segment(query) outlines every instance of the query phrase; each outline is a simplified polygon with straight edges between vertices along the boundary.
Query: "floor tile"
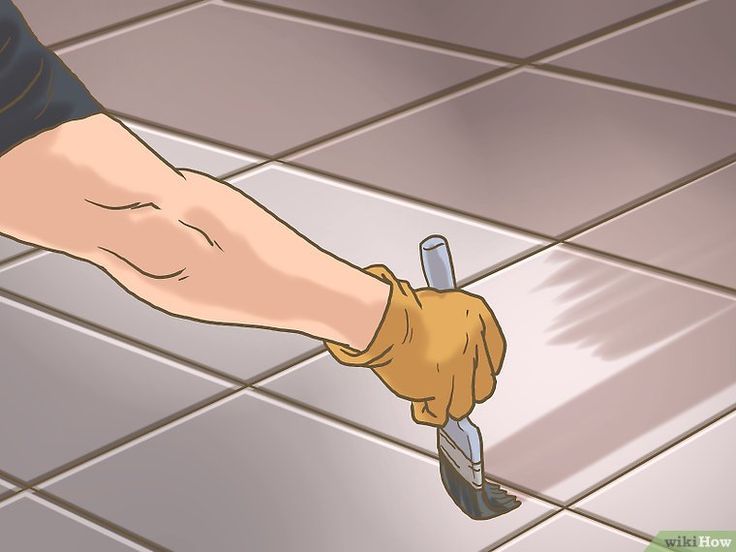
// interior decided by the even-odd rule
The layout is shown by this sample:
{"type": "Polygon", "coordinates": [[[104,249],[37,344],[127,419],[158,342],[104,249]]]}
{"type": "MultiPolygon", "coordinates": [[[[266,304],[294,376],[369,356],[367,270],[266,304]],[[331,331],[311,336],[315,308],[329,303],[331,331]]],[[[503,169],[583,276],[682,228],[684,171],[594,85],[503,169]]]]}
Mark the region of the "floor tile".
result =
{"type": "Polygon", "coordinates": [[[586,550],[598,552],[643,552],[647,546],[647,542],[570,512],[561,512],[550,519],[513,540],[509,543],[497,549],[497,552],[537,552],[541,550],[586,550]]]}
{"type": "Polygon", "coordinates": [[[523,72],[296,158],[299,162],[391,190],[525,228],[556,235],[602,215],[732,153],[736,145],[736,118],[534,73],[523,72]]]}
{"type": "Polygon", "coordinates": [[[0,469],[24,480],[29,480],[226,389],[223,384],[192,374],[170,363],[160,362],[149,356],[50,320],[27,309],[15,307],[0,297],[0,322],[3,328],[0,338],[2,365],[0,376],[0,469]]]}
{"type": "MultiPolygon", "coordinates": [[[[736,301],[630,270],[557,246],[471,285],[468,290],[483,295],[496,313],[508,341],[507,357],[493,398],[475,409],[471,418],[483,431],[487,472],[562,501],[570,499],[732,404],[736,390],[736,344],[731,337],[736,320],[736,301]],[[698,366],[698,378],[691,377],[692,365],[698,366]]],[[[411,422],[409,403],[394,397],[372,373],[361,368],[344,368],[325,355],[263,382],[266,388],[435,453],[435,431],[411,422]]]]}
{"type": "Polygon", "coordinates": [[[266,3],[346,20],[484,50],[522,57],[536,53],[665,3],[663,0],[628,0],[616,2],[601,0],[565,0],[553,2],[538,0],[479,2],[463,0],[450,3],[439,0],[380,0],[369,4],[358,0],[266,0],[266,3]]]}
{"type": "MultiPolygon", "coordinates": [[[[458,278],[467,277],[537,245],[537,241],[435,210],[416,206],[376,194],[358,191],[333,181],[310,176],[303,172],[282,168],[270,168],[255,171],[233,182],[318,244],[360,265],[382,262],[393,268],[401,276],[420,284],[422,278],[418,263],[418,243],[431,233],[443,233],[456,244],[455,253],[458,264],[458,278]],[[318,206],[313,209],[304,209],[305,205],[318,206]]],[[[0,286],[201,363],[246,379],[250,379],[316,349],[318,342],[299,335],[256,329],[210,325],[168,316],[134,299],[100,271],[90,265],[61,256],[50,254],[0,274],[0,286]]]]}
{"type": "Polygon", "coordinates": [[[586,232],[573,241],[628,258],[727,286],[736,288],[736,220],[733,215],[736,207],[736,164],[693,183],[642,207],[586,232]]]}
{"type": "Polygon", "coordinates": [[[52,484],[48,490],[173,550],[294,550],[316,551],[341,550],[479,550],[549,511],[549,505],[524,496],[521,508],[491,522],[475,522],[464,516],[444,492],[435,462],[374,441],[247,393],[52,484]]]}
{"type": "Polygon", "coordinates": [[[30,249],[30,247],[25,245],[10,238],[0,237],[0,262],[1,262],[30,249]]]}
{"type": "Polygon", "coordinates": [[[712,0],[699,3],[687,9],[574,52],[560,58],[551,60],[554,64],[621,79],[736,104],[736,59],[733,54],[736,49],[736,37],[733,32],[732,22],[736,17],[736,4],[730,0],[712,0]]]}
{"type": "Polygon", "coordinates": [[[705,529],[731,530],[736,516],[736,480],[733,476],[733,467],[736,462],[736,452],[733,445],[736,438],[736,414],[732,414],[723,420],[711,426],[592,495],[578,505],[582,509],[650,534],[655,534],[662,530],[682,530],[705,529]],[[688,496],[695,500],[684,500],[688,496]]]}
{"type": "Polygon", "coordinates": [[[44,44],[56,43],[131,18],[140,16],[175,4],[180,0],[127,0],[123,2],[112,0],[67,0],[60,2],[53,0],[13,0],[33,31],[44,44]]]}
{"type": "Polygon", "coordinates": [[[16,552],[36,552],[47,550],[57,552],[121,552],[144,551],[145,549],[125,539],[42,500],[32,495],[26,495],[0,506],[0,546],[5,550],[16,552]]]}
{"type": "Polygon", "coordinates": [[[176,168],[184,168],[197,170],[215,176],[220,176],[242,168],[243,169],[259,161],[259,159],[224,148],[170,133],[139,124],[126,121],[122,122],[152,149],[176,168]]]}
{"type": "Polygon", "coordinates": [[[457,267],[457,279],[474,276],[507,259],[541,246],[544,242],[523,234],[508,231],[493,225],[479,223],[470,218],[453,215],[439,209],[429,208],[382,193],[366,190],[283,165],[277,165],[232,181],[237,186],[321,247],[362,267],[379,262],[387,265],[398,275],[416,285],[425,285],[419,261],[419,243],[430,234],[443,234],[453,245],[453,258],[457,267]]]}
{"type": "Polygon", "coordinates": [[[256,151],[274,153],[350,125],[495,68],[492,64],[264,15],[233,6],[209,4],[62,54],[64,59],[105,107],[256,151]]]}

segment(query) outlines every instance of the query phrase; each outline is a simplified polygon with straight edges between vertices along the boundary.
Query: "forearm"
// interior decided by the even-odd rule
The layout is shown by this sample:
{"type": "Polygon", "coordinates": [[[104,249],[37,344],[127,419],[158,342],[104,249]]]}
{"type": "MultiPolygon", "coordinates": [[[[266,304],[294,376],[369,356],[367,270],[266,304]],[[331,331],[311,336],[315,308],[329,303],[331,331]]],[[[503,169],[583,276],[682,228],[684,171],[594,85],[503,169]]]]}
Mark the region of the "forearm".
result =
{"type": "Polygon", "coordinates": [[[169,313],[202,320],[288,329],[362,348],[368,343],[382,315],[388,292],[387,285],[314,246],[241,192],[201,174],[185,171],[178,172],[164,163],[111,118],[101,115],[68,123],[24,143],[0,158],[0,191],[4,200],[0,209],[0,231],[25,241],[70,254],[101,266],[134,295],[169,313]]]}

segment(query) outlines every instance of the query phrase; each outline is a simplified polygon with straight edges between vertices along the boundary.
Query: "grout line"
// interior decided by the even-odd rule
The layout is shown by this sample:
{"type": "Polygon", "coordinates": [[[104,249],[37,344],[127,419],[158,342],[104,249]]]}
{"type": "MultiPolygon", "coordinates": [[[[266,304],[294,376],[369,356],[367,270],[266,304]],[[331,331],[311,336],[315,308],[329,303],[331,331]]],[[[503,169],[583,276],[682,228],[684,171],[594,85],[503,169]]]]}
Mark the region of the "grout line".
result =
{"type": "MultiPolygon", "coordinates": [[[[108,110],[110,114],[201,141],[227,148],[244,154],[270,160],[304,155],[351,137],[358,133],[370,130],[483,87],[506,76],[511,76],[527,68],[545,73],[548,77],[565,70],[554,66],[543,68],[533,66],[552,52],[567,52],[570,48],[584,46],[590,42],[593,35],[599,40],[616,34],[634,25],[642,25],[698,4],[705,0],[675,0],[666,4],[641,13],[555,47],[526,58],[507,57],[499,61],[516,63],[491,70],[475,77],[348,126],[271,155],[252,150],[244,149],[240,146],[171,127],[129,114],[108,110]]],[[[212,4],[239,6],[247,10],[270,15],[294,18],[313,23],[331,18],[248,0],[220,0],[212,4]]],[[[648,88],[648,94],[656,100],[673,102],[679,94],[684,104],[690,107],[716,109],[712,100],[684,95],[671,91],[648,88]]],[[[632,90],[632,86],[646,88],[642,85],[620,81],[617,87],[619,92],[637,92],[641,94],[643,90],[632,90]]],[[[603,77],[591,75],[588,79],[578,78],[578,82],[601,86],[603,77]]],[[[729,105],[716,102],[721,108],[718,112],[734,115],[729,105]]],[[[340,27],[339,23],[332,21],[329,25],[340,27]]],[[[183,11],[189,11],[193,6],[187,6],[183,11]]],[[[347,25],[356,26],[348,20],[347,25]]],[[[449,52],[457,54],[457,49],[449,52]]],[[[410,42],[407,37],[401,39],[410,42]]]]}
{"type": "MultiPolygon", "coordinates": [[[[650,453],[638,462],[612,478],[606,480],[580,497],[576,497],[569,505],[565,505],[553,499],[519,485],[511,481],[506,481],[490,475],[495,480],[513,489],[517,489],[536,499],[577,513],[596,521],[641,538],[645,538],[640,534],[599,518],[593,514],[583,513],[573,509],[574,505],[589,495],[636,468],[731,413],[736,407],[733,407],[712,419],[690,430],[674,441],[650,453]]],[[[93,456],[99,457],[116,453],[122,448],[127,448],[131,441],[149,438],[152,433],[157,433],[167,426],[181,423],[181,419],[194,416],[246,389],[245,385],[234,389],[226,390],[215,398],[190,408],[186,412],[156,423],[114,443],[87,455],[80,462],[87,463],[94,460],[93,456]]],[[[251,389],[256,393],[272,397],[302,410],[306,410],[348,426],[363,434],[367,433],[373,436],[432,459],[437,458],[428,452],[376,431],[351,422],[347,422],[341,418],[268,390],[261,388],[255,383],[251,389]]],[[[21,487],[0,502],[7,500],[18,493],[32,488],[31,485],[38,485],[49,481],[42,481],[37,478],[30,482],[24,482],[8,474],[0,472],[0,476],[9,482],[21,487]]],[[[49,473],[49,477],[57,477],[64,474],[58,469],[49,473]]],[[[64,472],[72,471],[76,468],[66,465],[64,472]]],[[[319,351],[313,356],[317,357],[325,353],[319,351]]],[[[275,376],[271,374],[262,380],[275,376]]],[[[527,257],[537,253],[538,251],[526,256],[527,257]]],[[[552,246],[548,245],[544,249],[552,246]]]]}
{"type": "MultiPolygon", "coordinates": [[[[736,153],[734,153],[734,162],[730,162],[721,163],[721,161],[727,160],[732,156],[729,156],[715,163],[702,168],[698,171],[691,173],[692,178],[684,177],[674,182],[679,182],[687,178],[687,182],[682,182],[682,186],[678,186],[666,190],[660,195],[655,198],[656,201],[674,195],[681,190],[691,187],[719,173],[725,172],[736,167],[736,153]],[[698,174],[701,170],[703,174],[698,174]]],[[[577,238],[584,236],[585,234],[614,221],[623,218],[627,215],[646,208],[653,200],[634,207],[622,213],[613,216],[602,223],[598,223],[590,229],[580,231],[574,236],[577,238]]],[[[667,186],[659,188],[661,191],[667,186]]]]}
{"type": "Polygon", "coordinates": [[[273,4],[250,0],[220,0],[221,5],[239,6],[253,12],[284,19],[344,32],[351,32],[359,36],[363,36],[414,47],[425,47],[431,51],[473,59],[495,62],[504,64],[509,63],[514,64],[521,63],[525,60],[520,57],[454,43],[419,35],[325,15],[273,4]]]}
{"type": "Polygon", "coordinates": [[[729,166],[736,164],[736,152],[707,165],[641,196],[614,208],[558,235],[557,239],[565,242],[609,221],[666,195],[729,166]]]}
{"type": "Polygon", "coordinates": [[[412,204],[416,207],[421,207],[446,214],[448,216],[455,216],[483,226],[496,226],[501,230],[507,231],[525,238],[542,241],[556,241],[557,237],[512,224],[501,220],[476,214],[424,198],[415,196],[398,191],[381,187],[355,178],[334,173],[294,161],[279,160],[277,161],[287,167],[292,167],[306,174],[305,176],[313,175],[334,181],[347,187],[354,189],[358,192],[370,192],[385,200],[397,200],[412,204]]]}
{"type": "Polygon", "coordinates": [[[682,188],[736,164],[736,153],[713,163],[656,190],[620,206],[606,214],[595,218],[557,236],[542,233],[492,218],[485,217],[424,199],[379,187],[353,178],[340,175],[291,161],[278,161],[284,165],[294,167],[302,171],[346,183],[358,190],[366,190],[378,193],[389,198],[394,197],[471,220],[479,224],[490,225],[545,242],[523,252],[471,277],[459,281],[460,287],[466,287],[547,249],[562,244],[575,249],[587,251],[620,264],[638,268],[646,272],[665,276],[711,292],[725,293],[731,295],[736,293],[736,289],[714,282],[660,267],[569,241],[615,218],[621,217],[682,188]]]}
{"type": "Polygon", "coordinates": [[[524,66],[507,65],[502,67],[497,67],[465,80],[429,94],[418,98],[378,114],[289,148],[278,153],[273,157],[278,159],[300,157],[363,133],[370,131],[475,91],[490,84],[510,77],[523,71],[524,66]]]}
{"type": "Polygon", "coordinates": [[[186,130],[170,126],[160,122],[153,121],[137,115],[133,115],[111,109],[105,108],[106,114],[114,118],[127,127],[128,122],[134,124],[150,127],[150,130],[157,131],[171,135],[175,138],[179,137],[195,141],[204,143],[204,145],[216,147],[229,150],[233,153],[259,159],[265,161],[277,159],[274,156],[214,138],[186,130]]]}
{"type": "Polygon", "coordinates": [[[530,72],[540,74],[551,78],[555,78],[601,88],[676,105],[705,111],[731,117],[736,116],[736,104],[672,90],[589,72],[548,64],[531,64],[530,72]]]}
{"type": "Polygon", "coordinates": [[[48,252],[36,247],[32,247],[32,248],[0,261],[0,272],[17,267],[43,256],[48,253],[48,252]]]}
{"type": "Polygon", "coordinates": [[[87,41],[94,38],[103,37],[113,32],[125,29],[136,24],[168,14],[170,12],[176,12],[177,14],[185,8],[201,3],[205,3],[209,0],[183,0],[183,1],[141,14],[86,32],[52,43],[46,46],[50,50],[54,51],[63,49],[78,43],[87,41]]]}
{"type": "Polygon", "coordinates": [[[575,249],[593,254],[593,256],[603,257],[613,262],[618,266],[623,265],[645,274],[652,273],[652,276],[657,275],[663,277],[669,281],[673,281],[679,284],[693,287],[701,291],[710,293],[730,299],[736,299],[736,288],[703,279],[693,276],[684,275],[678,272],[646,263],[642,261],[631,260],[629,258],[574,242],[566,242],[561,242],[566,248],[575,249]]]}
{"type": "MultiPolygon", "coordinates": [[[[318,419],[322,418],[328,422],[342,426],[363,436],[367,436],[386,444],[431,460],[437,462],[438,454],[430,452],[414,444],[332,413],[301,401],[266,388],[255,385],[249,389],[250,394],[261,395],[290,408],[308,413],[318,419]]],[[[542,502],[561,508],[566,507],[562,502],[507,479],[501,478],[490,472],[484,472],[485,476],[515,491],[519,491],[528,496],[542,502]]]]}
{"type": "Polygon", "coordinates": [[[161,431],[177,425],[220,403],[225,402],[233,396],[247,388],[245,385],[222,390],[136,430],[54,468],[27,481],[22,489],[38,488],[49,485],[58,480],[77,472],[82,467],[94,464],[149,438],[160,433],[161,431]]]}
{"type": "Polygon", "coordinates": [[[170,12],[176,12],[183,11],[183,9],[199,3],[205,3],[209,0],[184,0],[177,3],[127,18],[102,27],[98,28],[46,45],[48,49],[53,51],[62,49],[80,42],[86,41],[103,36],[139,23],[165,15],[170,12]]]}
{"type": "Polygon", "coordinates": [[[536,62],[545,63],[573,53],[580,50],[629,32],[697,6],[710,0],[675,0],[622,21],[619,25],[615,24],[604,29],[611,29],[595,31],[585,36],[588,40],[572,41],[535,54],[536,62]]]}
{"type": "Polygon", "coordinates": [[[146,549],[156,552],[173,552],[172,550],[152,541],[113,522],[47,491],[39,490],[34,490],[34,494],[58,508],[60,508],[95,525],[105,529],[146,549]]]}
{"type": "MultiPolygon", "coordinates": [[[[14,494],[28,490],[35,490],[45,496],[50,493],[39,491],[35,486],[51,483],[50,479],[60,479],[86,467],[124,450],[203,413],[246,392],[267,397],[274,401],[283,403],[298,411],[306,411],[319,418],[321,417],[357,432],[361,435],[367,434],[378,440],[433,460],[438,459],[435,455],[413,445],[321,410],[269,390],[255,386],[248,388],[242,387],[225,391],[219,396],[195,407],[185,414],[181,413],[174,419],[155,424],[144,430],[139,430],[140,435],[129,437],[113,446],[108,446],[106,452],[96,451],[95,457],[86,459],[74,467],[68,467],[63,471],[44,480],[24,483],[22,488],[14,494]]],[[[644,459],[613,478],[605,481],[596,487],[567,505],[516,483],[487,474],[494,480],[514,490],[518,490],[535,499],[572,512],[636,537],[651,540],[648,536],[587,512],[581,512],[572,508],[576,503],[615,480],[709,426],[736,410],[736,405],[711,420],[697,426],[676,440],[647,455],[644,459]]],[[[490,550],[496,549],[562,510],[557,510],[528,528],[493,546],[490,550]]],[[[113,524],[107,525],[105,520],[94,517],[93,522],[116,531],[121,528],[113,524]]],[[[7,480],[17,485],[21,481],[7,474],[0,473],[7,480]]],[[[120,533],[127,538],[131,537],[125,533],[120,533]]],[[[11,498],[7,497],[2,502],[11,498]]]]}
{"type": "Polygon", "coordinates": [[[261,169],[275,161],[268,159],[253,164],[249,166],[244,167],[231,171],[220,176],[217,179],[222,181],[234,179],[238,178],[257,169],[261,169]]]}
{"type": "Polygon", "coordinates": [[[467,51],[472,50],[448,43],[450,47],[438,45],[431,39],[425,39],[413,35],[401,36],[401,32],[389,31],[380,28],[318,15],[314,16],[305,12],[299,14],[298,10],[279,6],[259,5],[255,2],[246,2],[235,0],[212,0],[212,5],[295,23],[382,42],[440,54],[451,57],[488,64],[497,64],[517,63],[521,58],[500,54],[489,54],[481,50],[480,53],[467,51]]]}
{"type": "MultiPolygon", "coordinates": [[[[514,74],[519,70],[541,62],[553,55],[560,55],[572,49],[587,46],[594,40],[603,40],[633,27],[643,25],[699,4],[706,0],[675,0],[666,4],[638,14],[526,58],[521,58],[496,54],[490,56],[485,52],[456,45],[448,53],[458,54],[465,49],[467,54],[479,57],[488,57],[491,61],[518,64],[501,67],[396,108],[272,155],[245,149],[240,146],[216,140],[124,113],[108,110],[111,114],[212,144],[228,148],[247,155],[272,160],[297,154],[302,155],[332,144],[336,138],[347,139],[357,130],[368,130],[374,128],[374,124],[383,121],[384,124],[414,113],[424,104],[424,108],[431,107],[436,104],[436,100],[449,100],[463,93],[471,92],[496,80],[492,74],[496,72],[514,74]]],[[[321,22],[336,27],[355,28],[352,30],[373,29],[380,36],[393,37],[412,44],[412,35],[373,27],[249,0],[221,0],[212,5],[230,5],[244,7],[249,10],[274,16],[288,17],[313,23],[321,22]]],[[[191,0],[163,10],[150,13],[136,22],[148,24],[200,7],[199,4],[207,4],[207,0],[191,0]]],[[[701,98],[688,96],[690,106],[713,107],[713,101],[701,98]],[[711,104],[703,106],[698,100],[711,104]]],[[[667,96],[655,93],[658,89],[649,89],[655,99],[671,99],[679,93],[662,89],[667,96]]],[[[430,41],[434,49],[443,50],[442,41],[419,38],[424,42],[430,41]]],[[[553,66],[540,69],[547,74],[565,70],[553,66]]],[[[600,84],[601,77],[591,75],[586,83],[600,84]]],[[[625,90],[633,86],[644,86],[620,81],[620,88],[625,90]]],[[[138,28],[129,21],[123,25],[126,31],[138,28]]],[[[90,42],[75,43],[74,48],[90,42]]],[[[117,33],[105,33],[105,38],[117,33]]],[[[59,55],[69,50],[60,51],[59,55]]],[[[725,109],[728,114],[732,109],[725,109]]]]}
{"type": "Polygon", "coordinates": [[[530,56],[526,61],[534,63],[565,55],[616,36],[634,28],[638,28],[698,4],[710,0],[672,0],[666,3],[598,29],[530,56]]]}
{"type": "MultiPolygon", "coordinates": [[[[189,146],[198,150],[230,158],[238,158],[239,161],[252,163],[261,162],[262,160],[252,155],[247,155],[242,152],[216,145],[208,141],[198,140],[185,136],[179,132],[166,131],[159,128],[155,128],[149,124],[133,122],[132,120],[122,119],[107,113],[108,116],[124,126],[138,138],[148,145],[149,136],[153,136],[189,146]]],[[[244,168],[248,165],[240,165],[244,168]]],[[[194,168],[192,166],[183,168],[194,168]]]]}
{"type": "Polygon", "coordinates": [[[126,20],[76,37],[53,44],[47,47],[60,57],[72,51],[136,30],[197,9],[207,4],[210,0],[187,0],[183,2],[135,17],[126,20]]]}
{"type": "MultiPolygon", "coordinates": [[[[640,26],[696,5],[707,0],[675,0],[662,6],[657,7],[565,43],[556,47],[523,59],[513,58],[514,65],[508,65],[404,105],[399,107],[283,151],[276,154],[274,158],[298,158],[359,134],[379,127],[444,102],[474,91],[491,83],[516,74],[526,69],[543,72],[548,76],[555,74],[554,70],[538,68],[534,65],[550,56],[565,53],[571,49],[587,45],[592,40],[604,40],[634,25],[640,26]]],[[[678,98],[683,105],[704,109],[715,110],[713,101],[694,96],[683,95],[677,92],[660,89],[668,95],[657,94],[657,88],[647,87],[648,95],[655,100],[672,102],[678,98]]],[[[301,17],[314,18],[314,14],[272,6],[249,0],[222,0],[231,3],[240,3],[257,6],[264,11],[301,13],[301,17]]],[[[642,90],[632,89],[631,84],[626,81],[618,81],[618,91],[642,94],[642,90]]],[[[578,78],[579,82],[590,85],[601,85],[601,77],[592,79],[578,78]]],[[[719,103],[720,108],[717,112],[733,116],[732,111],[719,103]]],[[[635,86],[645,88],[644,84],[635,86]]]]}
{"type": "Polygon", "coordinates": [[[207,398],[178,412],[127,435],[115,441],[97,449],[59,467],[47,472],[21,484],[15,484],[20,488],[17,492],[42,490],[42,489],[125,450],[134,446],[207,411],[240,395],[248,387],[239,387],[227,390],[207,398]]]}
{"type": "Polygon", "coordinates": [[[521,536],[547,522],[564,511],[564,508],[560,509],[554,509],[546,513],[536,520],[534,520],[525,525],[524,525],[505,535],[493,544],[483,549],[482,552],[491,552],[498,549],[521,536]]]}
{"type": "MultiPolygon", "coordinates": [[[[579,503],[583,501],[592,495],[600,491],[668,451],[736,412],[736,403],[713,416],[685,431],[681,435],[650,451],[638,460],[634,462],[574,497],[567,502],[564,507],[578,513],[579,503]]],[[[595,514],[589,513],[589,515],[595,516],[595,514]]]]}
{"type": "Polygon", "coordinates": [[[7,289],[0,287],[0,301],[9,303],[17,308],[79,331],[85,332],[99,339],[108,340],[113,343],[143,355],[151,357],[160,362],[171,365],[178,365],[182,368],[199,372],[207,376],[210,381],[214,378],[232,385],[246,385],[250,383],[233,375],[210,367],[147,343],[138,340],[101,325],[86,320],[7,289]]]}
{"type": "Polygon", "coordinates": [[[366,34],[379,39],[392,39],[411,45],[426,45],[437,51],[452,54],[461,54],[507,64],[525,65],[530,63],[541,62],[554,56],[564,55],[578,49],[615,36],[623,32],[645,25],[708,0],[674,0],[628,17],[525,57],[521,57],[464,45],[402,31],[395,30],[299,9],[272,4],[257,0],[220,0],[219,4],[240,5],[255,12],[314,25],[319,25],[338,30],[347,30],[366,34]]]}
{"type": "Polygon", "coordinates": [[[645,541],[649,543],[654,540],[654,536],[624,525],[620,525],[606,518],[600,517],[594,514],[571,509],[566,507],[564,510],[586,518],[597,523],[627,534],[645,541]]]}
{"type": "Polygon", "coordinates": [[[29,500],[41,506],[47,510],[51,510],[69,519],[113,540],[126,545],[127,549],[135,550],[138,552],[148,552],[152,549],[143,546],[103,526],[93,523],[69,510],[41,497],[39,492],[29,491],[23,495],[29,500]]]}
{"type": "MultiPolygon", "coordinates": [[[[420,198],[415,198],[402,193],[352,181],[348,178],[333,177],[321,171],[317,171],[292,163],[276,161],[273,166],[275,170],[329,187],[347,192],[354,196],[365,196],[375,200],[419,212],[465,224],[467,226],[496,232],[528,243],[532,245],[556,239],[549,236],[524,229],[511,230],[511,225],[498,223],[489,219],[484,220],[477,216],[451,207],[446,207],[441,204],[420,198]]],[[[234,184],[240,184],[238,179],[234,184]]]]}
{"type": "Polygon", "coordinates": [[[27,486],[27,482],[1,469],[0,470],[0,479],[2,479],[6,482],[16,486],[19,489],[7,489],[3,487],[1,489],[8,492],[17,492],[26,486],[27,486]]]}

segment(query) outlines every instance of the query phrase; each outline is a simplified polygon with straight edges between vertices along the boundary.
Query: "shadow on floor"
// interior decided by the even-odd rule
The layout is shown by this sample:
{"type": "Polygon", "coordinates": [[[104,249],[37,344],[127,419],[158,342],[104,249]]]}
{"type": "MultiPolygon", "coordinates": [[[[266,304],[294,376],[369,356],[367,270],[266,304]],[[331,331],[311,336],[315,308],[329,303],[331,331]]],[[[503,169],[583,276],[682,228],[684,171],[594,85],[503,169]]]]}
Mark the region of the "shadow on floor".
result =
{"type": "MultiPolygon", "coordinates": [[[[565,344],[590,349],[591,353],[606,360],[629,361],[624,369],[486,450],[488,470],[542,492],[567,479],[639,437],[664,424],[736,382],[736,344],[733,339],[733,329],[736,325],[736,306],[715,296],[703,294],[653,278],[622,270],[620,276],[607,265],[554,252],[548,260],[559,266],[536,291],[553,286],[565,286],[559,298],[563,308],[549,329],[549,344],[565,344]]],[[[675,436],[669,429],[657,441],[657,447],[675,436]]],[[[565,367],[550,365],[550,369],[559,371],[564,378],[565,367]]],[[[611,466],[611,473],[623,467],[611,466]]]]}

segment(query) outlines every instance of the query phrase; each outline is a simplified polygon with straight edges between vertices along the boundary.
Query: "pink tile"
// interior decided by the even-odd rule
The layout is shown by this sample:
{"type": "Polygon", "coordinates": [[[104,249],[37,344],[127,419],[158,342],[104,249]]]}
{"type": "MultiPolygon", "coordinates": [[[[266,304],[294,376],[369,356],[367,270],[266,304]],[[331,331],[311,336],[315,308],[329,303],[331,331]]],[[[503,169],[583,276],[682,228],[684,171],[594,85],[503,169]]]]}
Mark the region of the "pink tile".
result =
{"type": "Polygon", "coordinates": [[[733,21],[736,17],[736,4],[731,0],[712,0],[707,2],[697,2],[679,12],[626,32],[559,58],[552,59],[550,63],[598,74],[736,104],[736,35],[733,31],[733,21]]]}
{"type": "Polygon", "coordinates": [[[618,255],[719,284],[736,288],[736,175],[736,164],[724,169],[582,234],[573,241],[618,255]]]}
{"type": "MultiPolygon", "coordinates": [[[[571,512],[563,511],[496,550],[500,552],[536,552],[544,550],[556,551],[571,550],[582,550],[600,552],[643,552],[648,543],[640,539],[601,524],[571,512]]],[[[648,549],[647,552],[656,552],[648,549]]],[[[665,549],[655,549],[661,551],[665,549]]]]}
{"type": "Polygon", "coordinates": [[[490,522],[477,522],[466,517],[445,493],[435,462],[309,415],[247,391],[169,429],[49,485],[48,490],[164,546],[176,551],[237,550],[375,551],[380,550],[481,550],[549,513],[553,506],[521,494],[522,506],[490,522]]]}
{"type": "Polygon", "coordinates": [[[736,117],[691,108],[536,73],[523,72],[357,134],[295,158],[298,162],[390,190],[531,230],[558,235],[601,216],[727,156],[736,150],[736,117]]]}
{"type": "Polygon", "coordinates": [[[64,40],[142,15],[146,15],[181,2],[181,0],[70,0],[13,0],[33,31],[44,44],[51,44],[64,40]]]}
{"type": "Polygon", "coordinates": [[[367,2],[359,0],[265,0],[266,3],[416,35],[475,48],[518,56],[528,56],[663,4],[664,0],[618,0],[614,2],[603,0],[500,0],[481,2],[458,0],[448,2],[441,0],[382,0],[367,2]]]}
{"type": "Polygon", "coordinates": [[[337,130],[496,68],[497,65],[277,18],[226,5],[208,4],[61,54],[64,59],[105,107],[252,150],[272,154],[337,130]]]}
{"type": "MultiPolygon", "coordinates": [[[[736,437],[736,413],[727,417],[645,464],[582,501],[578,506],[584,510],[647,533],[654,534],[662,530],[732,530],[736,519],[736,480],[733,476],[733,467],[736,463],[736,450],[734,444],[736,437]]],[[[735,367],[736,356],[731,356],[731,370],[735,367]]],[[[736,403],[736,393],[731,392],[731,399],[736,403]]]]}

